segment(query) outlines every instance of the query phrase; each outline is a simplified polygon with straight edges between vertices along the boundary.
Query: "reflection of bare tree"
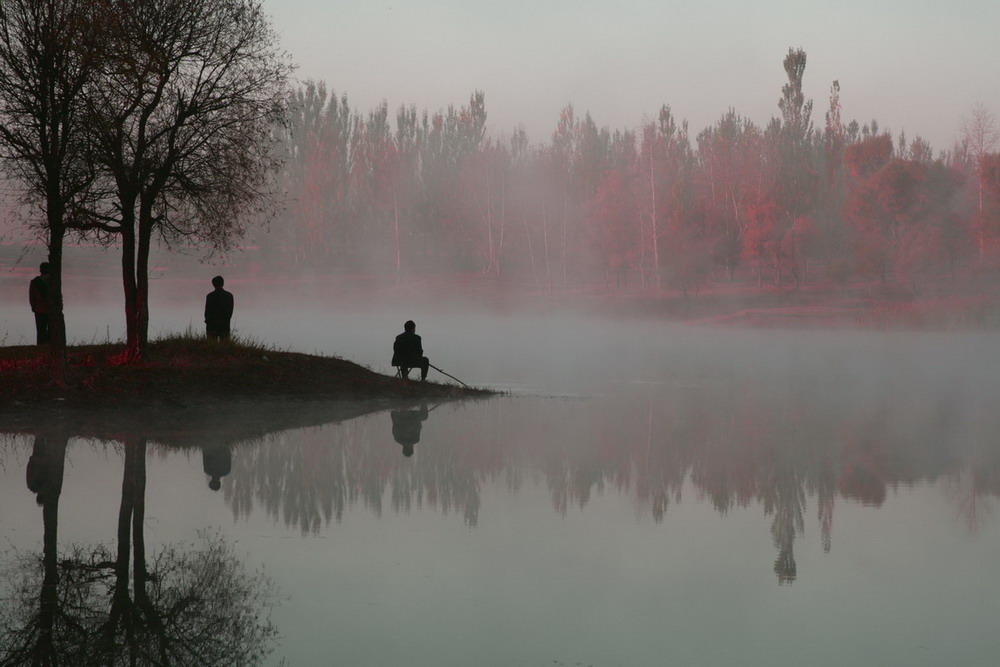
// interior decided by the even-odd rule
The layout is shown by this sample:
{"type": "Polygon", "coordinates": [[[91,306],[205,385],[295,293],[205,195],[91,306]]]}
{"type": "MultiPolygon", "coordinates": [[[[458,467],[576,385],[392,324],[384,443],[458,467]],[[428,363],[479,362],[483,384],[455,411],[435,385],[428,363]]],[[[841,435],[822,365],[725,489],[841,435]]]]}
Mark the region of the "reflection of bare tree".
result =
{"type": "MultiPolygon", "coordinates": [[[[787,383],[760,384],[755,378],[736,378],[718,388],[657,393],[645,401],[608,402],[574,413],[575,420],[539,414],[537,422],[528,422],[524,414],[507,423],[526,424],[544,440],[546,424],[557,423],[564,433],[554,439],[559,444],[521,451],[526,458],[516,463],[542,470],[556,510],[561,513],[574,504],[585,506],[593,495],[609,487],[627,491],[633,483],[637,501],[659,521],[687,479],[721,514],[757,501],[771,520],[771,531],[777,553],[773,568],[781,584],[796,579],[795,542],[804,531],[808,501],[813,498],[823,552],[830,552],[836,496],[878,507],[894,485],[936,478],[950,470],[955,480],[952,496],[964,516],[982,518],[990,495],[999,495],[1000,447],[994,445],[964,468],[970,446],[1000,433],[1000,414],[975,409],[958,394],[938,395],[931,387],[907,386],[905,392],[886,392],[881,385],[833,390],[793,378],[787,383]]],[[[504,432],[499,438],[517,441],[518,432],[504,432]]]]}
{"type": "Polygon", "coordinates": [[[56,502],[62,476],[60,449],[65,452],[65,439],[49,449],[48,464],[29,466],[29,485],[37,485],[44,500],[45,536],[40,583],[36,558],[22,557],[10,564],[8,605],[0,611],[5,629],[0,635],[3,664],[172,664],[257,664],[267,655],[277,631],[268,618],[275,591],[269,581],[259,573],[248,576],[228,545],[220,537],[204,536],[202,546],[166,548],[148,563],[143,532],[146,440],[125,440],[125,461],[116,550],[112,551],[102,545],[90,550],[77,547],[60,561],[56,559],[56,502]],[[41,593],[40,612],[33,611],[38,589],[41,593]]]}
{"type": "MultiPolygon", "coordinates": [[[[990,497],[1000,496],[1000,414],[987,403],[920,384],[836,386],[852,376],[828,378],[832,385],[819,385],[808,374],[802,378],[735,377],[714,385],[656,387],[637,400],[634,395],[587,401],[500,400],[450,404],[448,417],[420,419],[420,443],[410,458],[401,455],[390,412],[373,413],[374,407],[333,410],[339,421],[261,436],[252,439],[228,438],[228,422],[214,422],[213,434],[229,444],[233,456],[217,468],[231,470],[222,483],[226,502],[238,518],[260,507],[275,519],[309,533],[341,518],[350,506],[363,506],[377,515],[427,506],[460,513],[470,526],[479,522],[483,482],[500,479],[515,490],[527,479],[545,484],[557,512],[584,506],[603,491],[632,494],[638,511],[660,522],[688,485],[721,513],[754,504],[764,509],[776,550],[774,568],[782,584],[796,578],[795,549],[805,530],[805,515],[816,517],[822,551],[831,550],[835,500],[879,506],[893,487],[925,480],[951,479],[951,498],[971,526],[981,523],[990,497]]],[[[185,430],[187,447],[208,439],[196,428],[185,430]]],[[[421,413],[410,405],[397,405],[397,411],[421,413]]]]}
{"type": "Polygon", "coordinates": [[[62,642],[57,637],[77,634],[63,622],[58,588],[59,576],[57,564],[58,508],[62,489],[68,436],[56,423],[53,427],[36,433],[26,472],[26,481],[29,490],[36,495],[37,502],[42,508],[43,532],[42,577],[40,584],[29,589],[20,589],[25,595],[24,624],[15,630],[11,623],[4,624],[13,635],[10,642],[12,661],[5,658],[3,664],[20,664],[54,665],[67,662],[57,649],[62,642]],[[33,591],[37,591],[37,612],[31,599],[33,591]]]}
{"type": "Polygon", "coordinates": [[[977,443],[969,453],[969,458],[945,480],[945,490],[959,517],[970,534],[977,534],[995,513],[1000,495],[1000,450],[987,451],[977,443]]]}

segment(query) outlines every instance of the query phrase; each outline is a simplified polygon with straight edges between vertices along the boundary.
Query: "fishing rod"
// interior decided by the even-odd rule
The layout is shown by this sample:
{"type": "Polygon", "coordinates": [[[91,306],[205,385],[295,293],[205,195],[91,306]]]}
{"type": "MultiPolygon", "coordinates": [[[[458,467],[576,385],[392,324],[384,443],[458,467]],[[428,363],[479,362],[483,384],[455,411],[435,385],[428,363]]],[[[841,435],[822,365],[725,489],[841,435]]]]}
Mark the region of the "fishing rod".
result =
{"type": "Polygon", "coordinates": [[[458,382],[464,386],[468,388],[470,386],[465,383],[434,365],[432,364],[428,364],[430,368],[432,368],[436,370],[440,373],[458,382]]]}

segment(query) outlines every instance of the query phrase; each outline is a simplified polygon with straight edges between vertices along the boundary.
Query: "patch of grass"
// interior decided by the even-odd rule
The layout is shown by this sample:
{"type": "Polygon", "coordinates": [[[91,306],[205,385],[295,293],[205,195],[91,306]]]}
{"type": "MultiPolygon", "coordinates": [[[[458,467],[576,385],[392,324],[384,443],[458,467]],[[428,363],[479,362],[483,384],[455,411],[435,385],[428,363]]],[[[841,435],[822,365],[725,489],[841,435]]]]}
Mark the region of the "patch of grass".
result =
{"type": "Polygon", "coordinates": [[[58,400],[63,403],[83,406],[108,404],[116,406],[159,404],[184,404],[232,398],[248,399],[265,397],[330,398],[352,399],[481,396],[495,392],[430,382],[405,381],[377,373],[348,360],[279,350],[261,341],[237,337],[222,342],[187,333],[166,335],[151,342],[146,361],[126,363],[122,343],[72,346],[67,349],[67,381],[65,387],[52,384],[48,349],[31,346],[0,348],[0,368],[4,380],[0,385],[0,404],[37,404],[58,400]]]}

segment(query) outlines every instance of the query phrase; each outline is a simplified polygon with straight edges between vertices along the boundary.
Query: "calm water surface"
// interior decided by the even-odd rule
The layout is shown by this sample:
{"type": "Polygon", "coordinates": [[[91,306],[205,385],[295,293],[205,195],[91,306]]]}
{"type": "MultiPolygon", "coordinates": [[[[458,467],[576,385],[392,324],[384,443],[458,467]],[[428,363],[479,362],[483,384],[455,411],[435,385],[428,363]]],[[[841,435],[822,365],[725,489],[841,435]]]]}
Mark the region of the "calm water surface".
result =
{"type": "MultiPolygon", "coordinates": [[[[386,370],[386,349],[404,317],[415,317],[432,362],[467,382],[512,390],[509,396],[474,402],[359,406],[347,418],[330,405],[331,419],[247,435],[239,411],[200,430],[185,407],[172,416],[176,429],[122,423],[118,435],[83,437],[116,424],[78,426],[72,419],[0,438],[0,527],[3,537],[3,619],[10,622],[0,654],[47,645],[67,656],[83,642],[94,655],[169,655],[175,665],[199,653],[214,662],[308,665],[995,665],[1000,651],[1000,359],[997,336],[725,331],[541,316],[511,317],[438,311],[433,316],[314,308],[280,314],[246,302],[238,326],[282,347],[338,354],[386,370]],[[125,579],[113,576],[138,550],[145,555],[125,579]]],[[[274,406],[255,406],[258,419],[274,406]]]]}

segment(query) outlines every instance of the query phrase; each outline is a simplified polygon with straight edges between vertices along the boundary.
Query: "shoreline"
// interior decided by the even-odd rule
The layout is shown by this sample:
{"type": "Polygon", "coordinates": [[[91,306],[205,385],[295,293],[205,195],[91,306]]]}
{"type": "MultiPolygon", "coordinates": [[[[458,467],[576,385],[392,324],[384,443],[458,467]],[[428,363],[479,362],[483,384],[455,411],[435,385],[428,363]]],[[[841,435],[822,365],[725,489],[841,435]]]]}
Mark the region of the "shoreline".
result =
{"type": "Polygon", "coordinates": [[[76,409],[105,411],[154,407],[181,408],[228,401],[271,400],[332,401],[455,399],[501,395],[499,391],[426,381],[404,380],[374,372],[356,363],[338,358],[269,349],[239,341],[220,342],[190,337],[174,337],[150,342],[148,360],[137,364],[121,364],[122,343],[67,346],[67,383],[61,387],[53,385],[48,364],[48,349],[35,346],[0,347],[0,410],[27,410],[76,409]]]}

